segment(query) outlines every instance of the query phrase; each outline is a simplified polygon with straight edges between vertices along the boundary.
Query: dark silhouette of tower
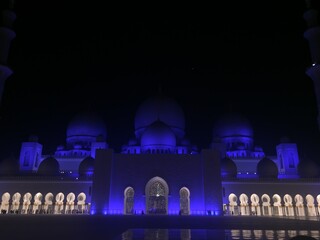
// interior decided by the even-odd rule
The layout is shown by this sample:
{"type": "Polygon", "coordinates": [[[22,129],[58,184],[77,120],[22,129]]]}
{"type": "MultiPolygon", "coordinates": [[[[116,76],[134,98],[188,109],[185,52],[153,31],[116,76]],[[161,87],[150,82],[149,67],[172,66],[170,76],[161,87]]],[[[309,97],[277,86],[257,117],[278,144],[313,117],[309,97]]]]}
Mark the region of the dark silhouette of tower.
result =
{"type": "Polygon", "coordinates": [[[307,5],[307,9],[303,16],[307,24],[307,29],[304,34],[304,37],[308,40],[312,62],[311,66],[307,69],[306,73],[313,81],[318,111],[318,115],[317,119],[318,123],[318,127],[320,130],[320,31],[318,11],[315,7],[313,2],[310,0],[306,0],[307,5]]]}
{"type": "Polygon", "coordinates": [[[8,8],[2,11],[1,15],[2,19],[0,29],[0,103],[1,105],[2,96],[5,84],[6,81],[8,77],[10,77],[13,72],[12,71],[7,65],[8,56],[11,43],[11,42],[15,37],[16,35],[12,28],[13,28],[13,24],[16,18],[16,14],[12,11],[14,3],[14,1],[12,0],[8,2],[8,8]]]}

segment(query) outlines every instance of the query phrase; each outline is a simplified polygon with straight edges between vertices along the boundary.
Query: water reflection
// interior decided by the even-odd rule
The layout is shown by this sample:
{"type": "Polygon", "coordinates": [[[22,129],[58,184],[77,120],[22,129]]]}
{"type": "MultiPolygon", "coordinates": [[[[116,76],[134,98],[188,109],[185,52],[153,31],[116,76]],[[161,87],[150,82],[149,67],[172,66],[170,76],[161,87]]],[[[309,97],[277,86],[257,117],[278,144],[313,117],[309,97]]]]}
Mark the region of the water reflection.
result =
{"type": "Polygon", "coordinates": [[[296,236],[300,235],[312,237],[315,239],[320,239],[320,231],[311,230],[313,231],[301,230],[298,231],[292,230],[235,230],[198,229],[130,229],[123,233],[117,240],[137,240],[135,239],[144,240],[195,240],[199,239],[204,240],[209,239],[238,240],[251,239],[282,240],[287,240],[291,239],[296,236]]]}
{"type": "Polygon", "coordinates": [[[261,239],[276,240],[274,239],[283,240],[287,240],[299,235],[300,236],[307,236],[312,237],[316,239],[319,239],[320,235],[320,231],[314,231],[300,230],[298,231],[292,230],[243,230],[225,230],[226,235],[225,239],[261,239]]]}

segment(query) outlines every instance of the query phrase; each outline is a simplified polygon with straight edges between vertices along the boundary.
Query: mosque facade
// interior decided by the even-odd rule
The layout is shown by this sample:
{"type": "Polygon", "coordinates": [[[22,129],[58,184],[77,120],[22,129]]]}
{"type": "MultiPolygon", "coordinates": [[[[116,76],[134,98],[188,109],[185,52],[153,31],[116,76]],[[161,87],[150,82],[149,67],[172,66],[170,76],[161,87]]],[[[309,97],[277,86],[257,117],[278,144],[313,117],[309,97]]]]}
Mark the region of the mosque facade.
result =
{"type": "Polygon", "coordinates": [[[93,112],[83,112],[73,118],[67,126],[65,144],[59,145],[53,155],[44,155],[42,151],[43,147],[34,136],[21,144],[19,163],[19,173],[11,174],[9,170],[1,178],[0,184],[3,194],[3,200],[8,199],[9,208],[3,211],[12,211],[13,203],[20,196],[20,207],[18,211],[36,213],[40,210],[55,213],[81,212],[107,214],[209,214],[274,215],[299,216],[306,215],[315,216],[320,214],[320,184],[318,171],[314,166],[300,163],[297,145],[284,137],[275,147],[276,156],[267,156],[261,146],[255,146],[253,129],[248,119],[238,113],[228,113],[221,117],[212,128],[212,144],[206,149],[199,150],[186,136],[184,111],[173,98],[159,94],[144,101],[137,109],[134,121],[135,130],[133,138],[123,145],[121,151],[117,152],[110,148],[107,141],[107,130],[102,118],[93,112]],[[25,202],[29,204],[28,210],[23,209],[25,202]]]}
{"type": "MultiPolygon", "coordinates": [[[[274,146],[276,155],[267,157],[262,147],[255,145],[253,128],[247,118],[237,113],[229,113],[219,119],[212,128],[212,141],[208,149],[199,149],[186,137],[184,112],[177,102],[168,96],[156,95],[144,101],[137,109],[134,121],[134,137],[122,146],[121,151],[116,152],[108,145],[107,130],[104,122],[99,116],[92,112],[81,113],[73,118],[67,126],[65,143],[58,145],[54,155],[43,155],[43,146],[34,135],[21,144],[18,170],[4,161],[0,167],[0,188],[1,200],[0,209],[3,214],[15,213],[28,214],[46,213],[55,214],[144,214],[219,215],[226,214],[245,215],[320,216],[320,188],[319,169],[314,165],[299,160],[298,146],[285,137],[274,146]]],[[[320,31],[318,26],[311,23],[306,35],[311,43],[318,35],[314,33],[320,31]]],[[[316,83],[320,82],[317,63],[308,72],[316,83]]],[[[307,21],[314,13],[313,9],[306,13],[307,21]]],[[[7,30],[8,41],[14,36],[7,30]]],[[[12,14],[5,13],[13,20],[12,14]]]]}

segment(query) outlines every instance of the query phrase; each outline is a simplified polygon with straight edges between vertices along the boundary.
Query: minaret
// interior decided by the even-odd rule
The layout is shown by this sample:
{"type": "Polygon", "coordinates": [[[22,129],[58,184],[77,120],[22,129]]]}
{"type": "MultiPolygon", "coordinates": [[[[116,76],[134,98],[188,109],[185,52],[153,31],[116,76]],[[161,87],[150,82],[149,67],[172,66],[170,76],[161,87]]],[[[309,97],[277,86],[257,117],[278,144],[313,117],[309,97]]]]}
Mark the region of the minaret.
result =
{"type": "Polygon", "coordinates": [[[318,18],[318,11],[312,7],[312,0],[306,0],[307,6],[307,10],[304,14],[304,18],[307,24],[307,29],[304,34],[304,37],[308,40],[312,61],[312,65],[307,69],[306,73],[313,81],[315,92],[317,104],[318,112],[318,116],[317,118],[319,130],[320,128],[320,28],[318,18]]]}
{"type": "Polygon", "coordinates": [[[8,55],[12,39],[13,40],[14,39],[16,35],[14,31],[12,30],[13,24],[16,18],[16,14],[11,10],[13,7],[13,0],[11,0],[9,6],[10,4],[9,9],[4,10],[1,14],[2,18],[2,26],[0,26],[0,103],[1,105],[2,96],[5,84],[6,79],[13,73],[11,69],[7,66],[8,55]]]}

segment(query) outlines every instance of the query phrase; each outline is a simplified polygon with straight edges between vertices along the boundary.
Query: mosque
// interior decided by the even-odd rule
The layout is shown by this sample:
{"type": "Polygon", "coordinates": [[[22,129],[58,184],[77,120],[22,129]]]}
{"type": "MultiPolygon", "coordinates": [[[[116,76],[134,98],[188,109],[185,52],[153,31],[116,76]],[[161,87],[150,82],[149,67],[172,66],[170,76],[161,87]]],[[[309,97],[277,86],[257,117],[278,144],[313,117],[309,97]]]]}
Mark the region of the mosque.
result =
{"type": "MultiPolygon", "coordinates": [[[[0,209],[2,214],[18,213],[23,214],[144,214],[219,215],[226,214],[243,215],[316,216],[320,215],[320,187],[319,170],[313,165],[299,161],[298,145],[285,138],[274,146],[276,156],[266,156],[262,147],[255,145],[253,129],[248,119],[239,113],[229,113],[219,119],[212,128],[212,141],[208,149],[199,149],[186,136],[184,111],[173,98],[159,94],[142,102],[135,113],[134,126],[134,138],[127,141],[118,153],[108,146],[106,126],[102,119],[93,112],[80,113],[70,121],[66,128],[66,141],[58,145],[53,155],[46,155],[42,153],[43,146],[34,135],[21,144],[18,173],[10,164],[3,163],[0,167],[0,186],[1,202],[0,209]]],[[[306,73],[314,80],[316,89],[320,88],[319,62],[320,54],[318,43],[320,28],[314,23],[316,11],[310,8],[304,15],[309,27],[305,34],[314,53],[314,64],[306,73]]],[[[0,30],[8,43],[15,37],[11,26],[15,16],[13,12],[8,10],[4,14],[8,21],[0,30]]],[[[5,64],[8,51],[1,51],[3,56],[0,67],[1,86],[12,72],[5,64]]],[[[3,49],[11,44],[2,44],[3,49]]]]}

